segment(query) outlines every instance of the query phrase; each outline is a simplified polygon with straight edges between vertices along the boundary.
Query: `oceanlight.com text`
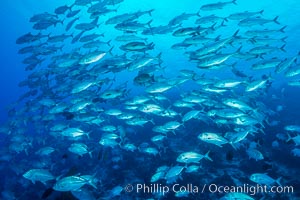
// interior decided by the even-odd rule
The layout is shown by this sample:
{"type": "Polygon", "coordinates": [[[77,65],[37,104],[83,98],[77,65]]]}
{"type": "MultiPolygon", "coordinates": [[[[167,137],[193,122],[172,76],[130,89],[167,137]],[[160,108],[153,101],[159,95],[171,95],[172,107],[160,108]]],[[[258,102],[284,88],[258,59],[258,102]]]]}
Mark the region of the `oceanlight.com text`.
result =
{"type": "Polygon", "coordinates": [[[164,195],[168,193],[189,193],[193,194],[214,193],[224,194],[231,193],[244,193],[253,196],[260,193],[293,193],[294,191],[293,186],[274,186],[260,185],[258,184],[254,185],[244,184],[240,186],[219,185],[214,183],[210,184],[199,185],[191,184],[187,184],[183,185],[179,184],[168,185],[158,184],[137,184],[133,185],[128,183],[124,188],[125,192],[129,193],[131,192],[142,193],[146,194],[161,193],[164,195]]]}

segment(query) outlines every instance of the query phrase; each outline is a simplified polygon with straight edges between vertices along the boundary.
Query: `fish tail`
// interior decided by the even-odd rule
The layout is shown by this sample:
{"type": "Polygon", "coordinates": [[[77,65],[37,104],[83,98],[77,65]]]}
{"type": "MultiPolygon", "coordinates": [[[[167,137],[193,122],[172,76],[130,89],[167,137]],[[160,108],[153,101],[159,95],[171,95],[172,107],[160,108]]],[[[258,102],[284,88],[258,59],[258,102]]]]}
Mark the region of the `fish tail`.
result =
{"type": "Polygon", "coordinates": [[[151,30],[151,27],[152,29],[151,24],[153,20],[152,18],[150,21],[146,23],[151,30]]]}
{"type": "Polygon", "coordinates": [[[289,133],[287,133],[288,137],[289,138],[285,141],[288,142],[291,140],[292,140],[292,138],[289,133]]]}
{"type": "Polygon", "coordinates": [[[219,35],[213,40],[218,41],[219,41],[221,37],[221,35],[219,35]]]}
{"type": "MultiPolygon", "coordinates": [[[[217,25],[217,22],[213,24],[210,28],[211,29],[214,31],[216,30],[215,26],[217,25]]],[[[199,27],[200,27],[200,26],[199,25],[199,27]]]]}
{"type": "Polygon", "coordinates": [[[159,151],[158,154],[161,158],[162,157],[162,153],[160,149],[159,151]]]}
{"type": "Polygon", "coordinates": [[[286,36],[280,39],[282,42],[286,43],[286,38],[287,40],[288,36],[286,36]]]}
{"type": "Polygon", "coordinates": [[[272,125],[271,124],[269,118],[267,117],[265,121],[268,126],[272,125]]]}
{"type": "Polygon", "coordinates": [[[120,4],[117,8],[112,10],[112,11],[117,12],[119,10],[120,6],[120,4]]]}
{"type": "Polygon", "coordinates": [[[225,20],[224,19],[220,25],[220,27],[224,27],[225,26],[226,27],[228,25],[225,25],[225,21],[227,22],[227,20],[225,20]]]}
{"type": "Polygon", "coordinates": [[[92,151],[89,151],[88,153],[91,159],[92,157],[93,159],[92,152],[92,151]]]}
{"type": "Polygon", "coordinates": [[[149,16],[152,16],[152,12],[156,9],[152,9],[148,11],[149,16]]]}
{"type": "Polygon", "coordinates": [[[112,55],[112,51],[114,47],[113,45],[109,50],[108,52],[111,56],[112,55]]]}
{"type": "Polygon", "coordinates": [[[201,11],[201,10],[200,8],[196,14],[196,16],[201,17],[200,13],[201,11]]]}
{"type": "Polygon", "coordinates": [[[209,151],[203,156],[208,160],[209,160],[213,162],[212,158],[209,157],[209,155],[210,151],[209,151]]]}
{"type": "Polygon", "coordinates": [[[63,25],[64,22],[66,18],[64,18],[64,19],[59,21],[58,23],[61,23],[63,25]]]}
{"type": "Polygon", "coordinates": [[[284,45],[280,47],[280,49],[281,51],[286,52],[286,50],[284,49],[286,45],[285,43],[284,45]]]}
{"type": "Polygon", "coordinates": [[[278,21],[278,17],[280,16],[276,16],[273,20],[276,24],[280,24],[278,21]]]}
{"type": "Polygon", "coordinates": [[[97,189],[97,187],[93,182],[94,175],[93,178],[88,181],[88,184],[92,186],[93,188],[97,189]]]}
{"type": "Polygon", "coordinates": [[[241,52],[241,50],[243,46],[241,45],[239,48],[234,54],[240,54],[241,52]]]}
{"type": "Polygon", "coordinates": [[[156,57],[161,63],[162,61],[161,57],[162,53],[161,51],[156,57]]]}
{"type": "Polygon", "coordinates": [[[279,30],[280,32],[285,33],[285,28],[288,26],[284,26],[280,29],[279,30]]]}
{"type": "Polygon", "coordinates": [[[237,150],[237,148],[231,140],[229,143],[233,148],[235,150],[237,150]]]}
{"type": "Polygon", "coordinates": [[[41,183],[45,185],[46,187],[47,185],[47,183],[45,181],[41,181],[41,183]]]}
{"type": "Polygon", "coordinates": [[[283,177],[280,177],[274,181],[280,186],[282,186],[282,184],[280,182],[282,178],[283,177]]]}
{"type": "Polygon", "coordinates": [[[90,135],[89,137],[90,132],[87,132],[86,135],[88,139],[90,139],[90,135]]]}
{"type": "Polygon", "coordinates": [[[74,32],[69,35],[73,38],[74,38],[75,32],[74,32]]]}
{"type": "Polygon", "coordinates": [[[98,36],[102,37],[105,37],[105,33],[102,33],[98,36]]]}
{"type": "Polygon", "coordinates": [[[150,120],[149,120],[154,126],[155,124],[155,123],[153,119],[153,118],[150,120]]]}
{"type": "Polygon", "coordinates": [[[152,41],[149,45],[151,50],[152,49],[153,49],[155,45],[152,41]]]}
{"type": "Polygon", "coordinates": [[[232,37],[235,38],[239,37],[236,35],[239,33],[240,29],[238,29],[233,35],[232,37]]]}
{"type": "Polygon", "coordinates": [[[112,40],[109,40],[105,43],[109,46],[111,46],[111,43],[110,45],[111,41],[112,40]]]}
{"type": "Polygon", "coordinates": [[[72,11],[72,7],[76,5],[75,1],[71,6],[70,5],[68,9],[71,11],[72,11]]]}
{"type": "Polygon", "coordinates": [[[93,20],[91,24],[99,26],[98,23],[99,16],[97,16],[94,20],[94,22],[93,20]]]}

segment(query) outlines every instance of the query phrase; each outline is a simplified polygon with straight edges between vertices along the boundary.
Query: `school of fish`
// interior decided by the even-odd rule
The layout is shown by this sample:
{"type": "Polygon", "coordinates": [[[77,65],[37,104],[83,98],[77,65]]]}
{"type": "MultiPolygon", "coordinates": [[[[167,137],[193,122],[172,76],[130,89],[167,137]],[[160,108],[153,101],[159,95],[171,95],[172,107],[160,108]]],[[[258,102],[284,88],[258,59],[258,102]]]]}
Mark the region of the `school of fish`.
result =
{"type": "MultiPolygon", "coordinates": [[[[200,185],[218,182],[235,186],[244,183],[282,186],[297,182],[298,171],[288,171],[284,163],[273,162],[270,155],[272,151],[260,143],[260,138],[270,138],[268,128],[277,126],[275,119],[281,111],[280,105],[272,109],[265,104],[282,97],[270,93],[280,77],[286,81],[286,87],[300,88],[300,66],[297,62],[299,55],[287,56],[286,26],[280,23],[280,16],[265,17],[266,10],[241,10],[225,16],[213,14],[220,9],[230,12],[231,8],[238,8],[240,0],[230,0],[207,4],[202,0],[195,7],[198,11],[194,13],[180,13],[162,24],[158,24],[156,9],[142,10],[133,7],[129,13],[121,13],[118,8],[127,7],[126,0],[75,0],[73,4],[59,6],[52,12],[42,12],[31,17],[32,31],[17,38],[16,42],[20,47],[18,53],[24,57],[23,63],[28,74],[27,78],[18,84],[26,91],[8,109],[9,121],[1,127],[0,132],[6,136],[6,146],[1,148],[1,161],[10,171],[4,179],[6,188],[1,194],[3,199],[25,199],[33,195],[37,199],[74,198],[82,200],[109,199],[166,199],[185,198],[202,199],[187,192],[172,194],[154,193],[150,194],[126,193],[124,186],[137,183],[170,185],[176,183],[194,183],[200,185]],[[184,64],[170,54],[185,58],[184,64]],[[252,172],[246,171],[248,165],[256,165],[252,172]],[[228,177],[224,183],[221,177],[228,177]],[[22,189],[12,190],[17,187],[22,189]]],[[[283,124],[284,130],[276,135],[272,145],[274,149],[285,148],[285,155],[296,159],[300,158],[300,124],[283,124]]],[[[273,199],[279,194],[258,194],[254,196],[242,193],[222,194],[206,194],[203,199],[273,199]]],[[[292,199],[291,194],[280,194],[282,198],[292,199]]]]}

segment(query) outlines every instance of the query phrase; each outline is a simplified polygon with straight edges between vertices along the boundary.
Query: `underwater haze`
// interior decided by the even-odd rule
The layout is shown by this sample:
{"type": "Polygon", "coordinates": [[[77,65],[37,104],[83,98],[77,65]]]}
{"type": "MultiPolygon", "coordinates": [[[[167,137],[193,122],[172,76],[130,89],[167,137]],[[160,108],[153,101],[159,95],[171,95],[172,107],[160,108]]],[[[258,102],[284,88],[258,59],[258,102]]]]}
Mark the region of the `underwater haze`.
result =
{"type": "Polygon", "coordinates": [[[0,155],[0,199],[11,200],[44,199],[48,200],[161,199],[246,200],[277,199],[300,200],[300,103],[300,55],[299,34],[300,5],[298,1],[194,0],[177,1],[163,0],[88,0],[38,1],[30,0],[14,2],[3,0],[1,10],[1,54],[2,66],[0,70],[0,135],[1,140],[0,155]]]}

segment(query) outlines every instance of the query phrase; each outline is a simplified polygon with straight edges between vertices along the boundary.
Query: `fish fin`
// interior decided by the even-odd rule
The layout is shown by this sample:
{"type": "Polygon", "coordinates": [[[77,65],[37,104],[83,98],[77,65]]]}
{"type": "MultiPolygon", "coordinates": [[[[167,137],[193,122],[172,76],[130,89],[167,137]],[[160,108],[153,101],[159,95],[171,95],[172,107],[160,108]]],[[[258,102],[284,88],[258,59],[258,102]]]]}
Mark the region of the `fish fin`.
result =
{"type": "Polygon", "coordinates": [[[228,25],[225,25],[225,21],[227,20],[223,20],[219,27],[218,28],[226,26],[225,27],[228,25]]]}
{"type": "Polygon", "coordinates": [[[150,21],[146,23],[151,30],[152,30],[151,24],[153,20],[152,18],[150,21]]]}
{"type": "Polygon", "coordinates": [[[274,181],[280,186],[282,186],[280,182],[282,178],[283,177],[280,177],[274,181]]]}
{"type": "Polygon", "coordinates": [[[161,57],[162,53],[161,51],[155,58],[159,60],[160,64],[162,61],[161,57]]]}
{"type": "Polygon", "coordinates": [[[156,9],[152,9],[146,12],[150,15],[148,16],[152,16],[152,12],[156,9]]]}
{"type": "Polygon", "coordinates": [[[287,36],[280,39],[280,40],[285,43],[286,43],[286,39],[289,37],[287,36]]]}
{"type": "Polygon", "coordinates": [[[287,45],[285,43],[284,45],[280,47],[280,50],[284,52],[285,52],[287,51],[283,48],[287,45]]]}
{"type": "Polygon", "coordinates": [[[153,119],[153,118],[150,120],[149,120],[154,126],[155,124],[155,123],[153,119]]]}
{"type": "Polygon", "coordinates": [[[31,180],[32,183],[35,184],[35,180],[31,180]]]}
{"type": "Polygon", "coordinates": [[[92,152],[92,151],[89,151],[88,153],[91,159],[92,157],[93,159],[92,152]]]}
{"type": "Polygon", "coordinates": [[[60,180],[63,175],[62,173],[61,175],[60,175],[56,177],[56,181],[60,180]]]}
{"type": "Polygon", "coordinates": [[[186,128],[184,124],[184,123],[183,121],[180,125],[184,127],[185,128],[186,128]]]}
{"type": "Polygon", "coordinates": [[[116,9],[112,9],[112,11],[117,12],[119,10],[120,6],[120,4],[116,9]]]}
{"type": "Polygon", "coordinates": [[[236,1],[238,0],[233,0],[232,3],[236,5],[237,5],[236,1]]]}
{"type": "Polygon", "coordinates": [[[45,181],[41,181],[41,183],[43,183],[46,187],[47,183],[45,181]]]}
{"type": "Polygon", "coordinates": [[[108,53],[112,56],[113,56],[112,51],[114,47],[115,46],[112,46],[107,53],[108,53]]]}
{"type": "Polygon", "coordinates": [[[119,147],[122,148],[123,143],[122,139],[118,144],[119,147]]]}
{"type": "Polygon", "coordinates": [[[167,147],[163,147],[163,152],[166,153],[166,150],[169,148],[167,147]]]}
{"type": "Polygon", "coordinates": [[[278,17],[280,16],[276,16],[273,20],[276,24],[280,24],[278,21],[278,17]]]}
{"type": "Polygon", "coordinates": [[[237,150],[237,148],[232,141],[228,143],[234,148],[232,149],[237,150]]]}
{"type": "Polygon", "coordinates": [[[196,16],[201,17],[200,13],[201,11],[201,10],[200,8],[196,14],[196,16]]]}
{"type": "Polygon", "coordinates": [[[219,35],[213,40],[218,41],[219,41],[221,37],[221,35],[219,35]]]}
{"type": "Polygon", "coordinates": [[[269,118],[267,116],[265,120],[265,121],[268,126],[270,126],[271,123],[270,122],[269,118]]]}
{"type": "Polygon", "coordinates": [[[209,155],[210,151],[209,151],[204,155],[204,159],[205,157],[208,161],[209,160],[213,162],[212,157],[211,159],[209,155]]]}
{"type": "Polygon", "coordinates": [[[242,45],[238,48],[240,49],[237,49],[237,51],[233,53],[236,54],[241,54],[241,50],[243,46],[242,45]]]}
{"type": "Polygon", "coordinates": [[[92,186],[93,188],[97,189],[97,187],[93,181],[95,176],[95,173],[92,178],[89,180],[88,179],[88,184],[92,186]]]}
{"type": "Polygon", "coordinates": [[[75,33],[75,32],[71,33],[70,35],[72,38],[73,40],[75,33]]]}
{"type": "Polygon", "coordinates": [[[109,40],[105,43],[109,46],[111,46],[110,42],[112,41],[110,40],[109,40]]]}
{"type": "Polygon", "coordinates": [[[90,132],[87,132],[86,135],[88,139],[90,139],[90,135],[89,137],[90,132]]]}
{"type": "Polygon", "coordinates": [[[151,42],[149,45],[151,50],[152,49],[153,49],[155,45],[154,42],[151,42]]]}
{"type": "Polygon", "coordinates": [[[98,25],[98,21],[99,17],[98,15],[91,23],[91,24],[95,25],[99,26],[101,24],[98,25]]]}
{"type": "Polygon", "coordinates": [[[264,129],[265,127],[265,126],[262,121],[261,123],[259,123],[264,129]]]}
{"type": "Polygon", "coordinates": [[[69,10],[72,11],[72,7],[76,5],[75,1],[73,4],[69,6],[69,10]]]}
{"type": "MultiPolygon", "coordinates": [[[[186,162],[184,167],[185,169],[188,168],[188,164],[186,162]]],[[[196,162],[199,163],[199,162],[200,161],[196,162]]]]}
{"type": "Polygon", "coordinates": [[[262,11],[259,11],[259,14],[263,14],[264,10],[260,10],[262,11]]]}
{"type": "MultiPolygon", "coordinates": [[[[254,136],[255,135],[254,132],[249,132],[250,135],[254,136]]],[[[264,132],[261,133],[266,134],[264,132]]]]}
{"type": "Polygon", "coordinates": [[[239,33],[240,29],[239,29],[233,34],[232,38],[237,38],[238,37],[237,34],[239,33]]]}
{"type": "MultiPolygon", "coordinates": [[[[215,26],[217,25],[217,22],[215,23],[210,27],[208,28],[211,28],[214,32],[216,30],[215,26]]],[[[200,26],[199,27],[200,29],[200,26]]]]}
{"type": "Polygon", "coordinates": [[[292,140],[292,138],[289,133],[287,133],[288,137],[289,138],[285,141],[288,142],[291,140],[292,140]]]}
{"type": "Polygon", "coordinates": [[[279,30],[280,32],[285,33],[285,30],[284,29],[288,26],[284,26],[280,29],[279,30]]]}
{"type": "Polygon", "coordinates": [[[90,182],[89,181],[89,186],[90,184],[93,188],[97,189],[97,187],[94,183],[90,182]]]}

